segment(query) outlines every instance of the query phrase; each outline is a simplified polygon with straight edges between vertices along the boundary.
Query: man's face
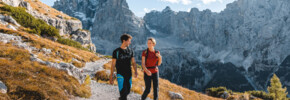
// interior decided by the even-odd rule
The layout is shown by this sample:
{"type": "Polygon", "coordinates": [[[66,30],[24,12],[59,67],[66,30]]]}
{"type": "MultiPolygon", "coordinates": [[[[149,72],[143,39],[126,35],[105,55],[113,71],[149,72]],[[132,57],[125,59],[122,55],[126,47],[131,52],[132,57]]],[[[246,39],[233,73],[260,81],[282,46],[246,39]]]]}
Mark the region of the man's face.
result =
{"type": "Polygon", "coordinates": [[[128,48],[131,43],[131,38],[130,38],[126,41],[124,41],[124,43],[128,48]]]}

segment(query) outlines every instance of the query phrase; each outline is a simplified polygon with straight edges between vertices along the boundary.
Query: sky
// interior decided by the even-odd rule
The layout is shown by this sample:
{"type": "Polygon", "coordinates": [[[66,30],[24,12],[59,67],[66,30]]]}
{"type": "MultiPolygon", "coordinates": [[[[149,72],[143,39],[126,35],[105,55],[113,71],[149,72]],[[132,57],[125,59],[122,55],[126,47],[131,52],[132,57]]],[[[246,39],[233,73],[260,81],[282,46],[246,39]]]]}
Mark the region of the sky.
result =
{"type": "MultiPolygon", "coordinates": [[[[143,17],[144,15],[152,10],[162,11],[166,6],[169,6],[172,10],[177,11],[190,11],[191,8],[197,8],[201,11],[206,9],[210,9],[213,12],[219,12],[225,9],[227,4],[237,0],[127,0],[130,10],[132,10],[136,16],[143,17]]],[[[55,0],[40,0],[44,3],[50,6],[52,6],[55,0]]]]}

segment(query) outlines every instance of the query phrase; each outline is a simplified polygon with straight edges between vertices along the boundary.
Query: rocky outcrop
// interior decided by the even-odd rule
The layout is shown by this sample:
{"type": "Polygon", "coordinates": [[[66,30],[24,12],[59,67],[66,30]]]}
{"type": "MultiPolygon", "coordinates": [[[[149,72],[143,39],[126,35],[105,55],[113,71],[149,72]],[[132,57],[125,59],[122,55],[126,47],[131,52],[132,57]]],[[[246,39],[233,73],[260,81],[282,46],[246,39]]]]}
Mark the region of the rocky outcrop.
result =
{"type": "Polygon", "coordinates": [[[10,16],[8,15],[4,15],[0,14],[0,21],[2,25],[7,25],[9,23],[13,24],[19,27],[21,25],[17,23],[17,21],[10,16]]]}
{"type": "Polygon", "coordinates": [[[23,0],[0,0],[1,1],[5,3],[14,7],[18,7],[19,6],[22,1],[23,3],[23,0]]]}
{"type": "Polygon", "coordinates": [[[4,15],[0,14],[0,24],[5,25],[6,25],[6,27],[13,30],[17,30],[20,25],[16,22],[16,20],[12,18],[12,17],[8,15],[4,15]]]}
{"type": "MultiPolygon", "coordinates": [[[[44,14],[38,12],[38,11],[31,7],[29,3],[25,1],[21,0],[3,0],[3,2],[9,5],[17,7],[20,6],[26,8],[28,13],[35,17],[44,21],[50,25],[51,25],[55,27],[59,30],[61,36],[65,36],[67,37],[74,34],[75,36],[75,33],[79,33],[82,28],[82,24],[81,21],[73,19],[66,19],[59,15],[60,16],[54,17],[48,16],[44,14]]],[[[90,50],[95,52],[96,47],[95,46],[92,42],[90,32],[81,32],[86,34],[85,38],[84,36],[77,36],[81,38],[76,39],[85,47],[88,47],[90,50]]],[[[10,20],[13,22],[17,22],[14,20],[14,21],[10,20]]],[[[15,25],[20,25],[18,24],[17,24],[15,25]]]]}
{"type": "Polygon", "coordinates": [[[71,39],[76,41],[79,42],[86,47],[87,47],[91,50],[89,51],[96,51],[96,48],[94,44],[93,44],[91,39],[91,35],[90,31],[86,30],[79,29],[75,31],[71,34],[71,39]]]}

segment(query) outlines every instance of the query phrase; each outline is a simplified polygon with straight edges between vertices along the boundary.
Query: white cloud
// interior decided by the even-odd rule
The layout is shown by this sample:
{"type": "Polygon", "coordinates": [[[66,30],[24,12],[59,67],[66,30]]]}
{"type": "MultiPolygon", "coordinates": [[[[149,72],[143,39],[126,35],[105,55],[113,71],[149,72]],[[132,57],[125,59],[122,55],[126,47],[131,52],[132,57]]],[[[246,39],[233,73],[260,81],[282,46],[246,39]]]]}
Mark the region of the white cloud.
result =
{"type": "Polygon", "coordinates": [[[198,7],[201,7],[201,4],[199,3],[195,5],[198,7]]]}
{"type": "Polygon", "coordinates": [[[150,8],[145,8],[143,9],[145,13],[148,13],[153,10],[156,10],[156,8],[148,9],[150,8]]]}
{"type": "Polygon", "coordinates": [[[185,5],[188,5],[192,3],[192,0],[160,0],[164,2],[177,3],[181,3],[185,5]]]}
{"type": "Polygon", "coordinates": [[[166,2],[175,3],[179,3],[180,0],[162,0],[160,1],[166,2]]]}
{"type": "Polygon", "coordinates": [[[223,3],[223,0],[201,0],[204,4],[208,4],[213,2],[217,2],[217,1],[221,3],[223,3]]]}
{"type": "Polygon", "coordinates": [[[203,0],[201,1],[205,4],[213,3],[211,2],[216,2],[216,0],[203,0]]]}
{"type": "Polygon", "coordinates": [[[181,0],[182,4],[187,5],[191,4],[193,2],[190,0],[181,0]]]}

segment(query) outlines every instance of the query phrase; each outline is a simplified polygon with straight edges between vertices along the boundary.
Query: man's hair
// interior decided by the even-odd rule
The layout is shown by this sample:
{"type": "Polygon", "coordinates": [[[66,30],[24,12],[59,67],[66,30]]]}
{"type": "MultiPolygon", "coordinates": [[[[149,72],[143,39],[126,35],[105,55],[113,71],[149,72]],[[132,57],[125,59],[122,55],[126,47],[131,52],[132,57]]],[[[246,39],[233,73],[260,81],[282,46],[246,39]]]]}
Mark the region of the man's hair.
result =
{"type": "Polygon", "coordinates": [[[127,41],[128,39],[132,39],[132,36],[128,34],[124,33],[120,38],[120,39],[123,44],[123,40],[127,41]]]}
{"type": "Polygon", "coordinates": [[[148,38],[148,40],[150,40],[155,44],[156,44],[156,40],[152,37],[148,38]]]}

